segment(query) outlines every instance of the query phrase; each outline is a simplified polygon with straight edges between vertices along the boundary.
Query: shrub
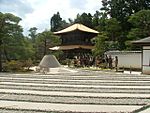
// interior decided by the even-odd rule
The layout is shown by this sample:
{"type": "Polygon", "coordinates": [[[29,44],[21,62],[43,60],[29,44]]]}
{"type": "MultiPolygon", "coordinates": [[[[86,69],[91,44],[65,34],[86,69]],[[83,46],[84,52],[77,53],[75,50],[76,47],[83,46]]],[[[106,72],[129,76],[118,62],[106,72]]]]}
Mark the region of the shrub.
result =
{"type": "Polygon", "coordinates": [[[24,61],[24,63],[22,67],[25,67],[27,70],[28,72],[31,66],[33,66],[33,63],[31,59],[29,57],[29,59],[24,61]]]}
{"type": "Polygon", "coordinates": [[[20,60],[12,60],[8,62],[6,62],[4,66],[4,70],[10,72],[20,72],[29,71],[30,67],[33,66],[33,63],[31,59],[27,59],[29,60],[18,61],[20,60]]]}
{"type": "Polygon", "coordinates": [[[22,63],[20,61],[12,60],[8,62],[7,61],[4,67],[5,71],[13,71],[11,72],[19,71],[23,70],[22,65],[22,63]]]}

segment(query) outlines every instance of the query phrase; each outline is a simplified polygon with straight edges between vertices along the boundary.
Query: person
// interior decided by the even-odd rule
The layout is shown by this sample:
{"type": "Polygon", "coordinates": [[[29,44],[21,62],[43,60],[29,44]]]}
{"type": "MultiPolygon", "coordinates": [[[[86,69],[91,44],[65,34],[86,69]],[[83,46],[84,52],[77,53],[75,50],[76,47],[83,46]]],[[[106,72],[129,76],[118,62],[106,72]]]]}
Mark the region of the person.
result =
{"type": "Polygon", "coordinates": [[[111,70],[112,68],[112,58],[110,54],[108,60],[108,65],[111,70]]]}
{"type": "Polygon", "coordinates": [[[117,72],[118,70],[118,58],[119,57],[115,56],[115,68],[117,72]]]}
{"type": "Polygon", "coordinates": [[[106,68],[110,67],[109,66],[108,61],[108,56],[106,54],[105,58],[106,68]]]}

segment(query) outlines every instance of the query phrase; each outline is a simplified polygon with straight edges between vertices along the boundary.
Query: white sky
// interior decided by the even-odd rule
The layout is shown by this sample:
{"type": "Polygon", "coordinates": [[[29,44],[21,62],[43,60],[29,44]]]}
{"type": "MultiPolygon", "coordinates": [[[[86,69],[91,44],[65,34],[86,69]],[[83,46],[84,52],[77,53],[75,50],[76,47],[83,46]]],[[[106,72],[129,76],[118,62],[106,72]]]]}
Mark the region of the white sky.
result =
{"type": "Polygon", "coordinates": [[[36,27],[38,28],[38,32],[41,32],[45,30],[50,28],[50,18],[55,14],[60,11],[60,15],[63,19],[64,20],[68,21],[68,18],[74,19],[78,13],[81,14],[84,12],[86,13],[90,13],[93,15],[96,11],[100,9],[102,5],[101,4],[101,0],[0,0],[0,12],[6,13],[7,12],[12,13],[22,18],[22,21],[19,23],[22,25],[24,29],[24,32],[27,36],[27,31],[32,27],[36,27]]]}

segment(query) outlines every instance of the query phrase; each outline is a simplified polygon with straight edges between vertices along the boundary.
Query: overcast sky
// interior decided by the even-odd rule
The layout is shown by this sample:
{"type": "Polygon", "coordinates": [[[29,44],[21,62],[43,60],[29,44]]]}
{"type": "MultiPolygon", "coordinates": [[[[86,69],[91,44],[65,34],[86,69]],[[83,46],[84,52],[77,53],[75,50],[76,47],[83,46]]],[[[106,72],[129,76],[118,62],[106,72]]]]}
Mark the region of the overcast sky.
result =
{"type": "Polygon", "coordinates": [[[27,31],[32,27],[36,27],[38,28],[38,32],[41,32],[45,30],[50,28],[50,19],[52,16],[58,12],[60,12],[60,16],[65,20],[66,20],[67,22],[68,18],[74,19],[78,13],[81,14],[84,12],[94,14],[97,9],[98,11],[101,7],[101,0],[0,0],[0,12],[6,13],[7,12],[12,13],[22,18],[22,21],[19,23],[23,26],[24,30],[24,32],[27,36],[27,31]]]}

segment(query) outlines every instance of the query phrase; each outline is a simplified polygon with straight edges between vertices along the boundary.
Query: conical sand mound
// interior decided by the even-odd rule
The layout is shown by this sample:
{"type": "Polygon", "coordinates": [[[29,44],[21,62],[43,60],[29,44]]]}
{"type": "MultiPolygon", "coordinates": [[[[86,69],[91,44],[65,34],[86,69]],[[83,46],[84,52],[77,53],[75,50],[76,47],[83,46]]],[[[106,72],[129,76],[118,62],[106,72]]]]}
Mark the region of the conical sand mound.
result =
{"type": "Polygon", "coordinates": [[[54,55],[45,55],[41,61],[39,65],[39,67],[46,68],[56,68],[62,66],[60,64],[54,55]]]}
{"type": "Polygon", "coordinates": [[[46,74],[51,73],[63,73],[72,72],[70,73],[74,72],[78,72],[77,71],[69,69],[70,68],[66,68],[62,66],[61,65],[58,61],[54,55],[45,55],[41,61],[39,65],[35,70],[37,72],[41,72],[46,74]]]}

